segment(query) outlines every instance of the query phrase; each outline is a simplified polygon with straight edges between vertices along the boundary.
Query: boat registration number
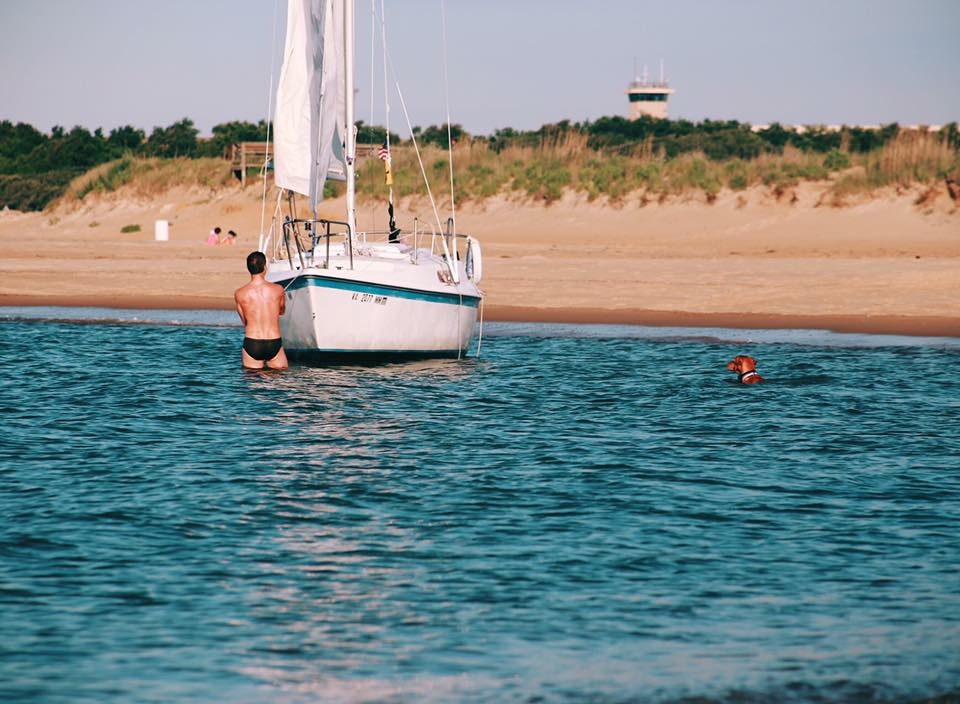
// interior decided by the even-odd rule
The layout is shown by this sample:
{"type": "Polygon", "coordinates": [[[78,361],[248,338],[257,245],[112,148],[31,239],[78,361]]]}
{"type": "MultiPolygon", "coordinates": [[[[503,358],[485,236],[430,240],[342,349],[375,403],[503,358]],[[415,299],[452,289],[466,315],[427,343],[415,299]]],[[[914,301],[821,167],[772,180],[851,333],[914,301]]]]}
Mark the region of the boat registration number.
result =
{"type": "Polygon", "coordinates": [[[373,303],[377,305],[385,305],[388,297],[384,296],[377,296],[373,294],[367,293],[353,292],[351,300],[357,301],[361,303],[373,303]]]}

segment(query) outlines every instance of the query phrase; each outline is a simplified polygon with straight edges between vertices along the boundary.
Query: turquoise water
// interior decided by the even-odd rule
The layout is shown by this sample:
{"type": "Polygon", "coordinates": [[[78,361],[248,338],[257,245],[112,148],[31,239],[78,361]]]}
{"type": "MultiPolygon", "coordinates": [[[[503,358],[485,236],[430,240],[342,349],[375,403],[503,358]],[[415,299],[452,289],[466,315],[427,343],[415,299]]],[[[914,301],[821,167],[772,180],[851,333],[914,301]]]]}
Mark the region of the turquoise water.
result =
{"type": "Polygon", "coordinates": [[[898,702],[945,694],[941,701],[960,701],[960,340],[858,336],[809,331],[709,331],[529,325],[487,325],[480,359],[354,367],[295,367],[283,374],[239,370],[240,332],[229,313],[0,310],[0,348],[7,372],[0,401],[0,702],[898,702]],[[737,352],[755,355],[768,383],[744,388],[723,366],[737,352]]]}

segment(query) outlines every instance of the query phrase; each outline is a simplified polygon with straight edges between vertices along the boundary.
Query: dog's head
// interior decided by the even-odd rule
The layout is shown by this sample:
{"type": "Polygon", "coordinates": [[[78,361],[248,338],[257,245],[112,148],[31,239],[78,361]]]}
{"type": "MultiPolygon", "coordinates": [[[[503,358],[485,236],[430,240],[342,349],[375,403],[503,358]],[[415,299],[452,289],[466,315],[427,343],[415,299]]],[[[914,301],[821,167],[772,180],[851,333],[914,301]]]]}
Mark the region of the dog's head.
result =
{"type": "Polygon", "coordinates": [[[727,369],[733,372],[740,374],[756,370],[756,360],[750,356],[744,355],[738,355],[727,364],[727,369]]]}

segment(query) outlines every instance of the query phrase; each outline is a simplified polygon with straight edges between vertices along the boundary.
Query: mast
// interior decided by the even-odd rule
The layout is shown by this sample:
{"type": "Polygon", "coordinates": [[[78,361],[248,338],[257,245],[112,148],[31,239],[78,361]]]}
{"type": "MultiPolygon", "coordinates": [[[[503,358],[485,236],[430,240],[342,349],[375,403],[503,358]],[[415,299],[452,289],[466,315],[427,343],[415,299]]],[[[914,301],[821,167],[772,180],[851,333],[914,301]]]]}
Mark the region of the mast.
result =
{"type": "Polygon", "coordinates": [[[346,192],[347,221],[350,227],[351,235],[355,234],[356,226],[355,195],[355,130],[354,107],[355,94],[354,69],[354,31],[355,9],[353,0],[344,0],[344,42],[345,64],[344,77],[345,97],[345,132],[346,192]]]}

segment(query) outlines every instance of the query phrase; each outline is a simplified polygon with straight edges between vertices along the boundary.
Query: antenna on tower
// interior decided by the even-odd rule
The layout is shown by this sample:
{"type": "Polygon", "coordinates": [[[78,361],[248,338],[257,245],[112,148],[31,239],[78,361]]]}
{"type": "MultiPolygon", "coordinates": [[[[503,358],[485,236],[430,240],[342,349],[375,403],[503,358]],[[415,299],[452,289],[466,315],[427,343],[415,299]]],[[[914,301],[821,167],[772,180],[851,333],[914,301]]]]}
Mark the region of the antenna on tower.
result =
{"type": "Polygon", "coordinates": [[[648,65],[642,64],[642,73],[638,75],[638,61],[635,55],[634,60],[634,79],[627,88],[627,93],[630,106],[630,119],[634,120],[647,116],[658,119],[664,119],[668,118],[667,103],[670,96],[675,92],[666,82],[665,61],[662,57],[659,61],[659,81],[649,81],[648,65]]]}

